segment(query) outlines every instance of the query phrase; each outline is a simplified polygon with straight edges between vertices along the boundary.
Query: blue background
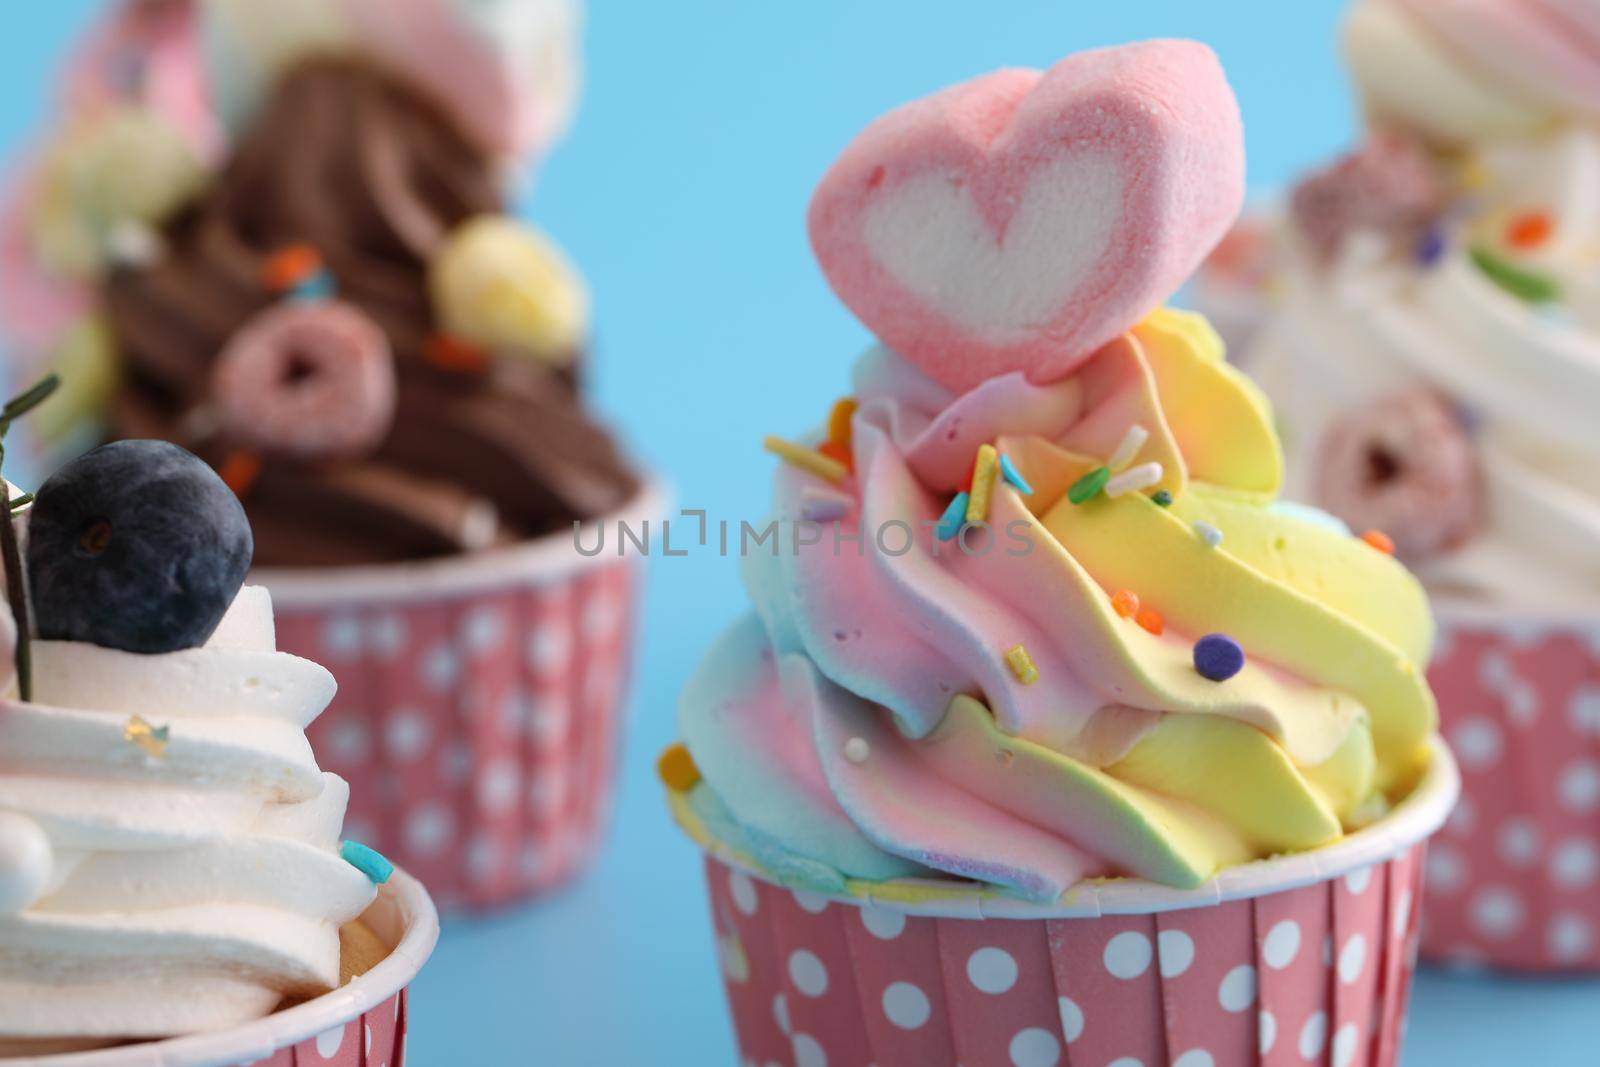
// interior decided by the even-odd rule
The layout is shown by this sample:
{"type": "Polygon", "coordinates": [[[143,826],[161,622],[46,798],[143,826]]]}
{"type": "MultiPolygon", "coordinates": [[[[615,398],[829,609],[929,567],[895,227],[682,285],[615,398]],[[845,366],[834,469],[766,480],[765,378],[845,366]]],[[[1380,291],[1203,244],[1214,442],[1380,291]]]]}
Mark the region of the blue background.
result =
{"type": "MultiPolygon", "coordinates": [[[[671,475],[679,503],[734,520],[759,517],[766,507],[771,461],[758,448],[764,432],[796,433],[816,423],[846,386],[847,368],[868,338],[825,288],[804,240],[803,212],[815,180],[854,133],[883,110],[946,84],[1004,65],[1046,66],[1070,50],[1152,36],[1197,36],[1218,50],[1244,107],[1253,190],[1270,190],[1348,142],[1356,119],[1333,41],[1341,4],[1328,0],[1122,0],[1118,3],[855,0],[598,0],[589,16],[587,89],[577,128],[540,173],[527,210],[571,251],[593,282],[599,323],[595,399],[650,465],[671,475]]],[[[699,653],[742,606],[733,562],[702,554],[653,562],[644,643],[615,835],[595,872],[540,908],[449,924],[437,955],[416,985],[412,1051],[419,1066],[499,1062],[580,1065],[734,1062],[694,851],[669,826],[651,764],[672,735],[674,697],[699,653]]],[[[1594,1064],[1600,1056],[1600,982],[1527,982],[1428,973],[1418,985],[1406,1064],[1594,1064]]],[[[10,154],[39,128],[60,50],[99,6],[91,0],[8,3],[0,27],[0,151],[10,154]]]]}

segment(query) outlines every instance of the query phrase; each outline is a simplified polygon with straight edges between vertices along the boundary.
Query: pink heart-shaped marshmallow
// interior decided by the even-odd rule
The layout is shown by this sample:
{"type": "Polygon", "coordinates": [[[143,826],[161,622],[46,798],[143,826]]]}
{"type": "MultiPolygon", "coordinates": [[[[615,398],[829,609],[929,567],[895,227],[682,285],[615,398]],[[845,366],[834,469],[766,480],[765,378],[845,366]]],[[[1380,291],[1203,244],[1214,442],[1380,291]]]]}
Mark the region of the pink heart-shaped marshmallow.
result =
{"type": "Polygon", "coordinates": [[[951,389],[966,390],[998,374],[1019,370],[1038,383],[1060,378],[1171,295],[1225,233],[1242,206],[1244,162],[1238,107],[1213,51],[1196,42],[1167,39],[1075,54],[1047,71],[1001,70],[891,111],[864,130],[826,174],[812,199],[808,221],[814,251],[835,293],[881,341],[951,389]]]}

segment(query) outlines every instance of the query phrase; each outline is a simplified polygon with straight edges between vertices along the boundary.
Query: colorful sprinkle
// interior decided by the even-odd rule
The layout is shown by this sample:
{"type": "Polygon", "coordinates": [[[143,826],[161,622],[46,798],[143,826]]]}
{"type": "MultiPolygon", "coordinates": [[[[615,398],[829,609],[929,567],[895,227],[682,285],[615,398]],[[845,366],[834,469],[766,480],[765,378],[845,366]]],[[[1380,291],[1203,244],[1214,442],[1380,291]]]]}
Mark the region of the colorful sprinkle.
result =
{"type": "Polygon", "coordinates": [[[820,454],[843,465],[848,472],[854,473],[854,462],[853,451],[849,444],[833,440],[829,440],[820,444],[817,449],[820,454]]]}
{"type": "Polygon", "coordinates": [[[1013,673],[1023,685],[1031,685],[1039,679],[1039,674],[1037,669],[1023,644],[1018,644],[1007,651],[1005,655],[1006,660],[1013,673]]]}
{"type": "Polygon", "coordinates": [[[1246,660],[1242,647],[1232,638],[1220,633],[1213,633],[1200,638],[1195,644],[1193,650],[1193,661],[1196,671],[1203,677],[1215,682],[1225,681],[1241,671],[1246,660]]]}
{"type": "Polygon", "coordinates": [[[331,273],[324,269],[317,269],[290,288],[289,297],[295,300],[314,301],[332,299],[337,293],[336,283],[331,273]]]}
{"type": "Polygon", "coordinates": [[[429,336],[424,343],[424,357],[435,366],[451,372],[482,373],[490,364],[490,353],[481,346],[448,334],[436,333],[429,336]]]}
{"type": "Polygon", "coordinates": [[[1378,529],[1368,529],[1360,535],[1360,539],[1374,549],[1386,555],[1392,555],[1396,552],[1393,539],[1378,529]]]}
{"type": "Polygon", "coordinates": [[[325,266],[322,257],[316,246],[306,243],[298,243],[285,246],[270,254],[263,264],[260,277],[261,283],[270,293],[279,294],[291,291],[325,266]]]}
{"type": "Polygon", "coordinates": [[[853,441],[853,417],[858,408],[857,400],[847,396],[837,401],[831,410],[828,421],[827,432],[828,440],[849,447],[853,441]]]}
{"type": "Polygon", "coordinates": [[[127,722],[124,729],[125,740],[136,745],[152,758],[163,758],[170,738],[170,726],[154,727],[140,715],[133,715],[127,722]]]}
{"type": "Polygon", "coordinates": [[[1439,227],[1429,227],[1418,240],[1414,253],[1417,263],[1424,268],[1431,268],[1443,258],[1449,247],[1448,240],[1444,230],[1439,227]]]}
{"type": "Polygon", "coordinates": [[[1220,545],[1224,539],[1222,531],[1211,523],[1202,520],[1198,520],[1193,523],[1193,528],[1198,537],[1208,546],[1214,548],[1220,545]]]}
{"type": "Polygon", "coordinates": [[[1115,498],[1128,493],[1151,487],[1159,483],[1165,473],[1160,462],[1148,462],[1125,470],[1108,478],[1104,488],[1107,496],[1115,498]]]}
{"type": "Polygon", "coordinates": [[[370,847],[355,841],[347,840],[340,845],[340,855],[342,859],[365,875],[375,885],[385,884],[394,873],[395,867],[385,856],[370,847]]]}
{"type": "Polygon", "coordinates": [[[107,252],[112,262],[122,266],[134,268],[146,268],[161,260],[167,251],[165,241],[160,233],[144,223],[131,220],[126,220],[115,225],[107,237],[107,252]]]}
{"type": "Polygon", "coordinates": [[[849,473],[845,465],[814,450],[769,434],[763,440],[763,447],[790,464],[831,482],[840,482],[846,479],[849,473]]]}
{"type": "Polygon", "coordinates": [[[1508,245],[1520,249],[1532,249],[1547,242],[1554,233],[1554,224],[1549,214],[1542,211],[1533,211],[1516,217],[1508,222],[1505,232],[1505,240],[1508,245]]]}
{"type": "Polygon", "coordinates": [[[1128,429],[1107,462],[1107,467],[1114,472],[1120,471],[1132,462],[1149,437],[1149,432],[1140,424],[1133,424],[1128,429]]]}
{"type": "Polygon", "coordinates": [[[1169,507],[1173,504],[1174,499],[1170,491],[1162,489],[1152,494],[1151,499],[1157,506],[1165,508],[1169,507]]]}
{"type": "Polygon", "coordinates": [[[686,746],[681,742],[676,742],[663,751],[657,762],[657,774],[668,788],[678,792],[686,792],[694,787],[701,779],[701,774],[686,746]]]}
{"type": "Polygon", "coordinates": [[[853,503],[852,498],[830,489],[808,486],[802,491],[800,508],[802,518],[807,521],[821,523],[836,521],[842,519],[848,514],[853,503]]]}
{"type": "Polygon", "coordinates": [[[1002,477],[1019,492],[1024,495],[1032,495],[1034,491],[1015,465],[1008,455],[1001,454],[999,458],[999,464],[1002,477]]]}
{"type": "Polygon", "coordinates": [[[1139,626],[1148,632],[1156,636],[1160,636],[1164,633],[1165,625],[1164,618],[1157,610],[1146,608],[1136,614],[1135,620],[1139,626]]]}
{"type": "Polygon", "coordinates": [[[1481,246],[1474,246],[1470,253],[1473,262],[1489,279],[1511,295],[1530,303],[1545,303],[1557,300],[1561,297],[1560,285],[1555,279],[1546,274],[1517,265],[1491,249],[1481,246]]]}
{"type": "Polygon", "coordinates": [[[973,480],[965,520],[970,523],[979,523],[987,521],[990,501],[998,468],[998,454],[992,445],[984,444],[979,447],[974,465],[973,480]]]}
{"type": "Polygon", "coordinates": [[[850,762],[856,764],[864,763],[870,757],[870,744],[862,737],[851,737],[844,745],[844,756],[850,762]]]}
{"type": "Polygon", "coordinates": [[[1097,467],[1074,482],[1068,490],[1067,497],[1073,505],[1081,505],[1099,494],[1105,487],[1111,476],[1109,469],[1105,467],[1097,467]]]}
{"type": "Polygon", "coordinates": [[[1121,618],[1133,618],[1139,613],[1141,604],[1139,596],[1131,590],[1123,589],[1114,594],[1111,601],[1114,610],[1121,618]]]}
{"type": "Polygon", "coordinates": [[[232,451],[218,468],[218,476],[238,497],[243,498],[249,493],[261,475],[263,468],[263,461],[260,455],[252,451],[243,449],[232,451]]]}
{"type": "Polygon", "coordinates": [[[958,536],[964,524],[969,505],[969,493],[959,492],[950,502],[937,525],[936,533],[940,541],[949,541],[958,536]]]}

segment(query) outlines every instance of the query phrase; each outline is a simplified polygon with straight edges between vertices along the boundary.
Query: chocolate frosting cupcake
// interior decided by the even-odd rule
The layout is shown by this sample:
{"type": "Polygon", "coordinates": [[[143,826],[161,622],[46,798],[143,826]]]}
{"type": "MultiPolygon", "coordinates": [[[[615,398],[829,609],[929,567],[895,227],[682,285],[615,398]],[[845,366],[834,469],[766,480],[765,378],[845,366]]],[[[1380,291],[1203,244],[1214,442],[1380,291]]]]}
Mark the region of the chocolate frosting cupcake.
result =
{"type": "Polygon", "coordinates": [[[495,158],[420,89],[368,60],[329,56],[306,60],[285,74],[214,180],[160,229],[152,254],[112,269],[103,279],[103,305],[123,373],[111,420],[113,436],[166,438],[193,450],[220,469],[246,502],[262,566],[332,566],[423,559],[527,540],[618,508],[638,490],[638,480],[608,433],[585,412],[578,395],[582,339],[571,312],[552,327],[534,305],[546,300],[537,266],[554,253],[505,217],[495,158]]]}

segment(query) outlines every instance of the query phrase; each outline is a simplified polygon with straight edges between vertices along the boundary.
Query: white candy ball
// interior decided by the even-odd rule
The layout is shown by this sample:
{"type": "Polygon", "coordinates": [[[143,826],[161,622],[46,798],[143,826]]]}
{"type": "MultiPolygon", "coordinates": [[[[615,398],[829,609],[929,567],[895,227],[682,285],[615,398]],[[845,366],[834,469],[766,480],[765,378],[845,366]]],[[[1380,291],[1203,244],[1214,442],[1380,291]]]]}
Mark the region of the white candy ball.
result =
{"type": "Polygon", "coordinates": [[[43,892],[52,870],[53,854],[49,840],[38,824],[28,817],[12,812],[0,811],[0,915],[20,913],[34,903],[43,892]]]}

